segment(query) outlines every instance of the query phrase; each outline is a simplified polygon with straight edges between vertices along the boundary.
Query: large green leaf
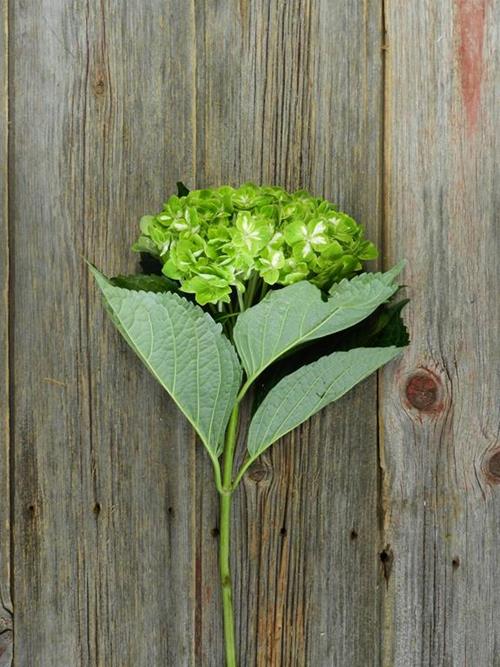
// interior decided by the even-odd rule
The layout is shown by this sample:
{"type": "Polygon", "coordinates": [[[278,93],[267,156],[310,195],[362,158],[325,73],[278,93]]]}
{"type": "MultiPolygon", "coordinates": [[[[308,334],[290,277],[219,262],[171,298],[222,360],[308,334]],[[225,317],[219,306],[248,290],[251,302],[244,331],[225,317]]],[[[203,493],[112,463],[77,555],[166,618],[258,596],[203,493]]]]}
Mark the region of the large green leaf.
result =
{"type": "Polygon", "coordinates": [[[114,322],[124,337],[154,376],[167,391],[194,427],[213,458],[222,452],[225,429],[240,385],[242,373],[235,350],[227,338],[223,335],[221,326],[200,308],[174,293],[159,293],[128,290],[112,285],[99,271],[90,267],[103,294],[106,306],[114,322]]]}
{"type": "Polygon", "coordinates": [[[309,282],[303,281],[281,289],[270,292],[262,302],[245,311],[239,316],[234,329],[234,340],[248,378],[247,384],[253,381],[267,366],[290,350],[303,343],[332,334],[352,326],[369,316],[376,308],[386,301],[397,291],[398,287],[393,281],[403,266],[402,262],[386,273],[367,273],[359,275],[350,280],[345,279],[331,288],[328,298],[324,299],[320,290],[309,282]]]}
{"type": "Polygon", "coordinates": [[[163,275],[151,274],[134,274],[132,275],[119,275],[110,279],[112,285],[130,290],[149,292],[173,292],[178,291],[179,284],[163,275]]]}
{"type": "Polygon", "coordinates": [[[355,348],[403,347],[409,344],[409,335],[400,313],[409,300],[406,299],[395,303],[387,302],[378,307],[371,315],[354,326],[344,330],[322,338],[309,341],[295,348],[268,367],[255,382],[253,395],[252,410],[254,413],[262,401],[272,388],[283,378],[303,366],[337,351],[348,351],[355,348]]]}
{"type": "Polygon", "coordinates": [[[358,348],[345,352],[335,352],[312,363],[304,366],[285,377],[272,388],[260,405],[251,421],[248,438],[248,449],[251,459],[255,458],[278,439],[305,421],[328,404],[340,398],[354,386],[397,355],[402,350],[393,346],[382,348],[358,348]]]}

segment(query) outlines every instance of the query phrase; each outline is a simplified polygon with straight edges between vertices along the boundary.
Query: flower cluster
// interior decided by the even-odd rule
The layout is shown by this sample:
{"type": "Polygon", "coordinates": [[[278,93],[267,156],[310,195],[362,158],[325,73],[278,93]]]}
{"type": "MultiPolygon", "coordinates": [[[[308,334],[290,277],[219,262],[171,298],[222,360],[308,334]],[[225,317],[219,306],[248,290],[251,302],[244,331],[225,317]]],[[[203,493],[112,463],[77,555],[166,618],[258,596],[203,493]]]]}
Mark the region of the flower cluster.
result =
{"type": "Polygon", "coordinates": [[[194,294],[198,304],[230,303],[234,294],[248,306],[271,285],[288,285],[304,279],[326,289],[332,284],[361,270],[363,261],[377,257],[376,246],[363,238],[363,229],[348,215],[339,211],[327,200],[314,197],[304,191],[289,193],[279,187],[261,187],[248,183],[238,188],[228,186],[192,191],[185,196],[170,196],[160,214],[144,216],[140,221],[141,235],[132,249],[153,255],[161,261],[165,276],[180,282],[181,291],[194,294]]]}

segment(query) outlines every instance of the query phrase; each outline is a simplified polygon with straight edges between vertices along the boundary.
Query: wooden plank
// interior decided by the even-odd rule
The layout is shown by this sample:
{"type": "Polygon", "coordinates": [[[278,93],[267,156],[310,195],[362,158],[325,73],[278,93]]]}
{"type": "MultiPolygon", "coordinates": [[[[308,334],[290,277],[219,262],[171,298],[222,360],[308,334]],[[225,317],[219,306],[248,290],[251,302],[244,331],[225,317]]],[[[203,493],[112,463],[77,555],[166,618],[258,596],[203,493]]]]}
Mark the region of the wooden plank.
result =
{"type": "Polygon", "coordinates": [[[129,3],[46,0],[36,3],[12,2],[13,117],[12,206],[14,237],[14,305],[13,321],[15,476],[14,574],[17,608],[15,665],[32,665],[192,665],[193,553],[194,442],[189,427],[108,323],[81,256],[93,260],[108,273],[131,269],[136,261],[128,249],[136,234],[138,216],[148,210],[154,211],[180,175],[188,179],[193,175],[193,17],[172,2],[129,3]]]}
{"type": "MultiPolygon", "coordinates": [[[[197,89],[198,129],[197,186],[252,180],[295,188],[304,187],[333,199],[367,225],[369,236],[377,242],[380,230],[382,94],[381,49],[381,3],[274,2],[196,3],[198,36],[197,89]]],[[[233,564],[240,660],[241,665],[307,665],[316,666],[377,664],[379,652],[379,588],[384,580],[379,558],[379,532],[377,516],[378,473],[375,381],[371,380],[278,445],[254,469],[237,496],[233,525],[235,536],[233,564]]],[[[222,663],[221,629],[215,553],[217,508],[208,464],[200,459],[198,511],[203,524],[198,537],[197,665],[216,667],[222,663]]]]}
{"type": "Polygon", "coordinates": [[[0,283],[1,287],[0,298],[0,667],[7,667],[11,665],[13,648],[12,643],[12,615],[13,611],[10,586],[10,483],[9,392],[9,335],[8,312],[9,284],[9,237],[8,214],[8,63],[7,47],[8,5],[6,1],[0,3],[0,50],[1,58],[0,81],[0,234],[2,240],[0,247],[0,283]]]}
{"type": "Polygon", "coordinates": [[[381,388],[383,399],[383,496],[385,541],[387,545],[388,585],[384,611],[386,629],[383,650],[383,665],[500,665],[500,626],[497,619],[500,596],[500,486],[498,337],[499,305],[498,183],[494,179],[498,156],[498,97],[498,57],[496,53],[499,3],[482,0],[448,0],[438,3],[387,3],[388,54],[386,147],[387,167],[386,236],[388,265],[404,255],[409,259],[405,277],[412,300],[407,316],[414,341],[401,364],[386,370],[381,388]]]}

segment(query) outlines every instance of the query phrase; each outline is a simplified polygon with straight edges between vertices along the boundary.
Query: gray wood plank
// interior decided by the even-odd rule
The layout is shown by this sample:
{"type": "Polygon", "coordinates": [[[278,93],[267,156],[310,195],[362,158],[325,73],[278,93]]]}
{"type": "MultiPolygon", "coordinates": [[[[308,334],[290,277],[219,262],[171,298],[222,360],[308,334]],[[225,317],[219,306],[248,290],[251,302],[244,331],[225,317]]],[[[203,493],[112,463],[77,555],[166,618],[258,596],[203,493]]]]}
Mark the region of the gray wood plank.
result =
{"type": "Polygon", "coordinates": [[[190,429],[107,321],[81,256],[85,256],[110,273],[132,269],[136,261],[129,250],[140,214],[157,208],[180,174],[189,180],[194,172],[193,71],[193,17],[172,2],[129,3],[46,0],[36,3],[12,2],[13,119],[12,208],[15,241],[13,322],[15,477],[15,530],[16,666],[57,666],[192,665],[193,619],[194,441],[190,429]]]}
{"type": "Polygon", "coordinates": [[[496,666],[500,664],[500,627],[498,621],[500,593],[500,542],[499,343],[498,124],[498,2],[446,1],[438,3],[387,3],[387,31],[386,226],[387,264],[404,255],[409,261],[405,276],[411,301],[407,317],[414,341],[402,361],[385,371],[382,384],[384,533],[390,567],[385,605],[384,664],[408,667],[415,665],[467,665],[496,666]]]}
{"type": "Polygon", "coordinates": [[[8,5],[5,1],[0,3],[0,170],[0,236],[2,240],[0,244],[0,283],[1,287],[0,298],[0,667],[8,667],[12,663],[12,602],[10,572],[10,483],[9,390],[9,346],[8,342],[9,332],[8,316],[9,280],[9,237],[8,214],[8,51],[8,5]]]}
{"type": "MultiPolygon", "coordinates": [[[[302,187],[333,199],[367,226],[370,237],[377,241],[380,235],[382,94],[381,3],[302,2],[286,3],[274,2],[196,3],[198,39],[197,86],[197,186],[245,182],[277,183],[292,189],[302,187]]],[[[379,658],[379,589],[384,581],[379,558],[380,547],[377,514],[378,474],[375,380],[370,380],[337,405],[330,408],[271,450],[252,472],[237,496],[233,525],[235,533],[233,560],[240,661],[242,665],[309,665],[316,667],[377,665],[379,658]]],[[[221,630],[215,552],[217,506],[208,465],[200,459],[198,510],[202,525],[198,540],[197,664],[216,667],[222,663],[221,630]]]]}

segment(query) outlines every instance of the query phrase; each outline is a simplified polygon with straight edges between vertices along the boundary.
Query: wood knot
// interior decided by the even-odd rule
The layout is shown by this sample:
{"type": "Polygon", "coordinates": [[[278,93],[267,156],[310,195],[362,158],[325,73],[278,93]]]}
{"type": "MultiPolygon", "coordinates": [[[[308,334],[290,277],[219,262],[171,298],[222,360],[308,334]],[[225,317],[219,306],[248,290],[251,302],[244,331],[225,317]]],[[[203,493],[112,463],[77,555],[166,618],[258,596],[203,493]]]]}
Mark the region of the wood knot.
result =
{"type": "Polygon", "coordinates": [[[248,476],[250,480],[257,484],[265,480],[270,476],[269,470],[262,462],[258,462],[251,466],[249,471],[248,476]]]}
{"type": "Polygon", "coordinates": [[[500,449],[498,449],[492,453],[487,462],[486,473],[488,477],[491,482],[496,484],[500,484],[500,449]]]}
{"type": "Polygon", "coordinates": [[[0,666],[7,665],[11,665],[13,638],[13,632],[12,613],[4,607],[0,605],[0,666]]]}
{"type": "Polygon", "coordinates": [[[11,610],[2,605],[0,608],[0,635],[7,631],[12,629],[13,625],[12,614],[11,610]]]}
{"type": "Polygon", "coordinates": [[[436,375],[425,369],[420,369],[408,378],[405,389],[405,395],[409,405],[419,411],[427,413],[434,413],[442,410],[442,402],[440,401],[441,387],[441,381],[436,375]]]}
{"type": "Polygon", "coordinates": [[[96,96],[101,96],[105,94],[106,88],[106,78],[104,73],[102,70],[97,72],[94,79],[92,83],[92,90],[96,96]]]}

